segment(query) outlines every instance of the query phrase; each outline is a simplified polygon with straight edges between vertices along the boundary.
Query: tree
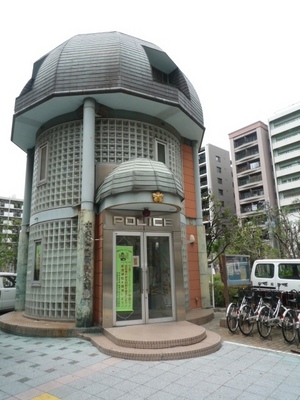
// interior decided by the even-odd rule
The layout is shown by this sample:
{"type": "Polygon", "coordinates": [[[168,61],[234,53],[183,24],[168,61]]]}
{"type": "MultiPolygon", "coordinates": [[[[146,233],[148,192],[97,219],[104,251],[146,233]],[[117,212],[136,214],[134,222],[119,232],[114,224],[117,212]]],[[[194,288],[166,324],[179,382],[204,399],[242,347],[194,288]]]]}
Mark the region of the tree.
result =
{"type": "MultiPolygon", "coordinates": [[[[21,221],[20,219],[14,219],[10,225],[8,225],[10,233],[6,233],[0,232],[0,270],[5,271],[9,271],[14,272],[16,271],[18,248],[19,233],[21,221]]],[[[5,226],[1,224],[2,228],[5,226]]]]}
{"type": "Polygon", "coordinates": [[[251,266],[255,259],[264,258],[278,258],[279,254],[278,249],[274,248],[267,237],[269,232],[266,222],[266,216],[269,222],[272,219],[270,215],[259,213],[250,219],[239,219],[231,213],[230,209],[223,207],[221,202],[216,199],[214,195],[210,194],[202,200],[203,209],[209,210],[205,214],[210,223],[206,225],[206,236],[207,254],[209,265],[219,259],[221,254],[249,255],[251,266]]]}
{"type": "Polygon", "coordinates": [[[223,254],[231,243],[232,237],[232,232],[236,230],[238,223],[236,216],[231,213],[230,209],[223,207],[222,202],[217,200],[213,194],[209,194],[208,196],[202,199],[202,205],[206,210],[206,214],[208,217],[209,223],[205,225],[206,227],[206,242],[208,263],[211,264],[216,260],[218,260],[221,254],[223,254]]]}
{"type": "Polygon", "coordinates": [[[228,254],[250,255],[250,266],[256,259],[265,258],[277,258],[279,252],[268,243],[270,242],[266,240],[266,230],[264,226],[259,218],[254,217],[250,220],[240,220],[238,227],[232,234],[232,238],[230,246],[228,248],[228,254]]]}
{"type": "Polygon", "coordinates": [[[206,240],[208,263],[211,264],[218,260],[218,262],[221,254],[242,255],[250,255],[250,265],[257,259],[272,258],[300,258],[300,214],[295,212],[296,208],[270,208],[265,203],[263,209],[259,209],[256,216],[246,219],[246,218],[238,220],[236,216],[232,214],[230,210],[223,207],[221,202],[216,199],[214,195],[210,194],[202,199],[203,210],[207,210],[203,214],[209,222],[206,226],[206,240]]]}
{"type": "Polygon", "coordinates": [[[298,215],[293,214],[289,208],[282,208],[278,209],[273,209],[271,215],[272,225],[271,227],[274,240],[278,249],[279,254],[281,258],[300,258],[300,219],[298,215]]]}

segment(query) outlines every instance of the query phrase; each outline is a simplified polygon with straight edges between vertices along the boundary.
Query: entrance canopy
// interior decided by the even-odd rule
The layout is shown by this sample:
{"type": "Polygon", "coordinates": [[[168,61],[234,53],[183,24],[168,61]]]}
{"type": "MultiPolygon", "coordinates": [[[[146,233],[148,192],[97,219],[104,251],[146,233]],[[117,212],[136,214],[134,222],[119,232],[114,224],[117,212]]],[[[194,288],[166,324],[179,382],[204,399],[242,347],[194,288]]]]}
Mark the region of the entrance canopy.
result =
{"type": "Polygon", "coordinates": [[[142,210],[146,208],[153,211],[179,212],[182,206],[181,203],[184,198],[182,186],[180,182],[164,163],[144,158],[139,158],[122,163],[107,176],[99,187],[96,192],[96,203],[100,206],[100,210],[107,208],[121,209],[126,210],[142,210]],[[153,193],[162,193],[162,202],[155,202],[153,193]]]}

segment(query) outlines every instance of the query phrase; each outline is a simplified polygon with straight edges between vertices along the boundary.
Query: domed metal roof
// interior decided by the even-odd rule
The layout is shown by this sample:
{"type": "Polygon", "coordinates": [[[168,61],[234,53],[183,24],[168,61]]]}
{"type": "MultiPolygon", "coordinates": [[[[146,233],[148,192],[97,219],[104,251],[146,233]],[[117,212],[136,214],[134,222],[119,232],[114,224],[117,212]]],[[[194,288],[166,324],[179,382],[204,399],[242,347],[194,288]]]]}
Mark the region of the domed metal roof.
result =
{"type": "Polygon", "coordinates": [[[117,32],[107,32],[74,36],[35,62],[33,68],[32,76],[16,100],[12,137],[13,142],[25,150],[34,146],[36,134],[40,127],[48,121],[61,115],[72,112],[81,107],[85,98],[89,96],[94,98],[101,105],[110,109],[141,113],[155,117],[171,125],[184,137],[201,142],[204,130],[202,108],[195,90],[187,78],[165,52],[155,45],[137,38],[117,32]]]}
{"type": "Polygon", "coordinates": [[[178,196],[182,202],[184,198],[183,189],[180,183],[169,169],[164,163],[144,158],[138,158],[125,162],[124,162],[114,169],[104,180],[96,192],[96,203],[97,203],[109,196],[116,195],[122,193],[127,193],[154,192],[158,191],[164,194],[170,194],[178,196]]]}

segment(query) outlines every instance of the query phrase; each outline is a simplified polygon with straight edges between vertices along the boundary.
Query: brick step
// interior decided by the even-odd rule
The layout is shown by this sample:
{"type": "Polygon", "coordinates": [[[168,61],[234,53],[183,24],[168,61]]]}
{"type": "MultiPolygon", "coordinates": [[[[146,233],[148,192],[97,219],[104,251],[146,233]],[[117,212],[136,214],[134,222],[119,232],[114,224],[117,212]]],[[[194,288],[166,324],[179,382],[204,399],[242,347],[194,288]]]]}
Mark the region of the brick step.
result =
{"type": "Polygon", "coordinates": [[[178,322],[163,323],[110,328],[104,330],[103,334],[95,333],[82,333],[81,337],[91,341],[96,348],[105,354],[115,357],[126,359],[152,361],[181,359],[201,356],[210,354],[218,350],[221,346],[221,338],[219,334],[207,330],[201,326],[196,325],[186,321],[176,321],[178,322]]]}
{"type": "Polygon", "coordinates": [[[107,355],[119,358],[126,359],[144,361],[151,361],[174,360],[191,358],[203,356],[216,352],[221,346],[221,337],[217,334],[207,330],[205,339],[200,342],[191,345],[157,349],[124,347],[117,345],[103,335],[95,334],[83,334],[82,337],[91,341],[91,342],[98,350],[107,355]]]}
{"type": "Polygon", "coordinates": [[[187,321],[179,321],[177,322],[161,323],[142,325],[134,325],[121,327],[117,327],[104,329],[103,334],[115,344],[122,347],[126,347],[144,349],[158,349],[191,345],[203,341],[206,337],[206,332],[205,328],[198,326],[187,321]]]}

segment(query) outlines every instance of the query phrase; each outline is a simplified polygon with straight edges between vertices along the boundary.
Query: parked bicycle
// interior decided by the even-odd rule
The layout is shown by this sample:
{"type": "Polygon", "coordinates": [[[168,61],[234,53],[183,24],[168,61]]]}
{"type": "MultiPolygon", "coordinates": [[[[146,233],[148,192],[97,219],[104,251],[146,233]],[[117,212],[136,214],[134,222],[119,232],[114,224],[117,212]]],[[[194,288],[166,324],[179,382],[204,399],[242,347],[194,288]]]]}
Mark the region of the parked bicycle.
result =
{"type": "Polygon", "coordinates": [[[226,312],[226,318],[227,326],[230,332],[234,333],[237,331],[238,327],[238,323],[240,312],[243,306],[247,304],[251,301],[252,297],[251,292],[249,292],[249,289],[241,289],[238,294],[233,297],[237,300],[235,302],[231,302],[228,306],[226,312]],[[241,303],[239,303],[239,298],[240,298],[242,293],[243,293],[243,295],[241,303]]]}
{"type": "Polygon", "coordinates": [[[240,310],[238,321],[238,325],[240,330],[243,335],[248,336],[252,334],[257,319],[258,313],[264,304],[263,300],[264,294],[259,289],[254,291],[253,292],[253,300],[247,304],[243,305],[240,310]]]}
{"type": "Polygon", "coordinates": [[[293,289],[289,294],[288,302],[290,307],[284,312],[282,322],[282,333],[285,341],[289,343],[293,343],[297,334],[298,340],[300,343],[300,320],[299,322],[300,315],[300,311],[299,307],[300,303],[300,293],[293,289]]]}
{"type": "MultiPolygon", "coordinates": [[[[282,299],[283,292],[274,292],[270,291],[270,296],[266,296],[264,299],[265,303],[258,312],[257,323],[257,329],[261,337],[265,339],[268,338],[274,326],[278,326],[281,327],[282,319],[284,313],[288,308],[283,304],[282,299]],[[274,295],[277,299],[277,302],[273,308],[273,304],[272,306],[274,295]]],[[[278,283],[278,291],[281,286],[287,286],[286,282],[282,284],[278,283]]]]}

